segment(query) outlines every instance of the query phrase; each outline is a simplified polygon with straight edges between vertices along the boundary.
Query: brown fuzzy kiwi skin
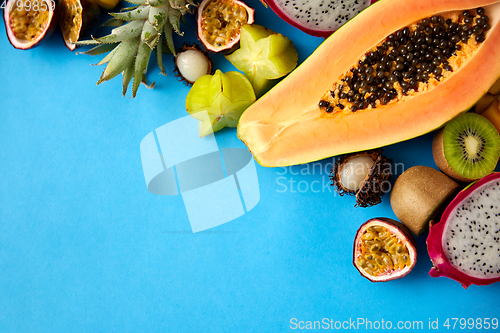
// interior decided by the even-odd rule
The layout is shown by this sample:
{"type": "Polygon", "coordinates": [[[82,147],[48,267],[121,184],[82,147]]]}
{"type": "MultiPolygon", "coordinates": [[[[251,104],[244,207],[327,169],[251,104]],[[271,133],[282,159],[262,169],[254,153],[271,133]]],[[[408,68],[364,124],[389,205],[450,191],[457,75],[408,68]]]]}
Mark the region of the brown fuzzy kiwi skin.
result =
{"type": "Polygon", "coordinates": [[[464,183],[470,183],[476,179],[472,179],[466,178],[456,173],[449,165],[445,157],[444,150],[443,139],[444,127],[435,133],[432,144],[433,157],[436,165],[443,173],[457,181],[464,183]]]}
{"type": "Polygon", "coordinates": [[[425,166],[415,166],[407,170],[396,179],[391,194],[390,200],[393,211],[400,221],[417,236],[420,236],[428,230],[429,222],[441,213],[449,202],[454,198],[461,188],[461,186],[444,174],[435,169],[425,166]]]}

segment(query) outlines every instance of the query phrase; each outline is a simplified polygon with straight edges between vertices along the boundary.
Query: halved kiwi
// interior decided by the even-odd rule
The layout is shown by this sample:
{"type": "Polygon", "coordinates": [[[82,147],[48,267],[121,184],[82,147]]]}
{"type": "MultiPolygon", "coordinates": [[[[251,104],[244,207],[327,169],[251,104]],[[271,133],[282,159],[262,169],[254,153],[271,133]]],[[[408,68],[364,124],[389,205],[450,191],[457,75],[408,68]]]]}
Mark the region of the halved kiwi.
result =
{"type": "Polygon", "coordinates": [[[500,135],[494,126],[483,116],[473,113],[465,113],[446,124],[445,127],[437,132],[433,140],[433,154],[435,162],[439,169],[450,177],[462,182],[469,182],[483,177],[494,171],[500,156],[500,135]]]}

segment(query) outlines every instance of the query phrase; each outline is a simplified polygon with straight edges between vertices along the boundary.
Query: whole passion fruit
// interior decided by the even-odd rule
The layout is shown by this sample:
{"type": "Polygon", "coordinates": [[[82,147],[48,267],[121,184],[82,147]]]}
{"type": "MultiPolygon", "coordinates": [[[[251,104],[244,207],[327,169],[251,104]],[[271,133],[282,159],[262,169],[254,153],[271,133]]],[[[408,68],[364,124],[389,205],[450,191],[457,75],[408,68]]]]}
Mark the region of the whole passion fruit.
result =
{"type": "Polygon", "coordinates": [[[415,241],[412,235],[404,225],[394,220],[387,218],[373,218],[364,223],[358,230],[356,234],[354,243],[353,260],[354,265],[358,270],[362,276],[373,282],[384,282],[400,278],[406,275],[412,270],[416,263],[417,259],[417,249],[415,241]]]}
{"type": "Polygon", "coordinates": [[[256,11],[241,1],[233,0],[203,0],[199,6],[197,17],[197,30],[199,39],[206,49],[212,52],[219,52],[230,49],[240,41],[241,27],[245,24],[252,24],[254,21],[254,12],[256,11]]]}
{"type": "Polygon", "coordinates": [[[75,44],[78,40],[87,38],[97,27],[100,10],[98,5],[92,0],[59,0],[59,4],[60,12],[59,21],[64,42],[67,47],[72,51],[76,48],[75,44]]]}
{"type": "Polygon", "coordinates": [[[52,33],[57,24],[56,15],[56,4],[54,0],[8,0],[4,9],[4,21],[9,41],[16,49],[29,49],[39,44],[44,38],[52,33]]]}

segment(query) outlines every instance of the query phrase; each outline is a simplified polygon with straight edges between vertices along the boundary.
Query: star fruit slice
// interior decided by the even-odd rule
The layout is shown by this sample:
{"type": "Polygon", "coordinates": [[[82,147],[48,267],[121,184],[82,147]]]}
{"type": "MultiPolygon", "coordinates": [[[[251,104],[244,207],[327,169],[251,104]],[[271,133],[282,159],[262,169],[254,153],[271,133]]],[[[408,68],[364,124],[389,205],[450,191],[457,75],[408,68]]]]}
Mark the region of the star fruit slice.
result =
{"type": "Polygon", "coordinates": [[[234,71],[223,73],[217,69],[214,75],[205,75],[196,80],[189,92],[186,99],[186,109],[189,114],[195,118],[201,121],[199,129],[201,137],[226,127],[236,127],[241,114],[257,99],[251,84],[247,78],[241,73],[234,71]]]}
{"type": "Polygon", "coordinates": [[[254,24],[250,25],[247,24],[242,27],[241,31],[240,48],[226,57],[237,69],[242,70],[253,86],[257,97],[261,96],[277,83],[278,79],[284,76],[290,72],[297,66],[298,56],[297,52],[291,40],[287,37],[259,25],[254,24]]]}

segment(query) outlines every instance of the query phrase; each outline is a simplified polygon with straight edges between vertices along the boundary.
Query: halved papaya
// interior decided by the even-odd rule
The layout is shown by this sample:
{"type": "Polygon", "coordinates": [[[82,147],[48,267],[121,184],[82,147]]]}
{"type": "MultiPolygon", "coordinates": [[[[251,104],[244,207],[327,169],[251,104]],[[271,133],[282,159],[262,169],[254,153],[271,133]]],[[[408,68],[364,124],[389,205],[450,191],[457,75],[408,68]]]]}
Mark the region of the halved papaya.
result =
{"type": "Polygon", "coordinates": [[[366,9],[323,42],[314,53],[286,78],[243,113],[238,125],[238,135],[262,166],[283,166],[304,163],[345,153],[376,148],[420,136],[437,128],[474,105],[500,76],[500,1],[484,0],[428,0],[424,1],[402,0],[381,0],[366,9]]]}

